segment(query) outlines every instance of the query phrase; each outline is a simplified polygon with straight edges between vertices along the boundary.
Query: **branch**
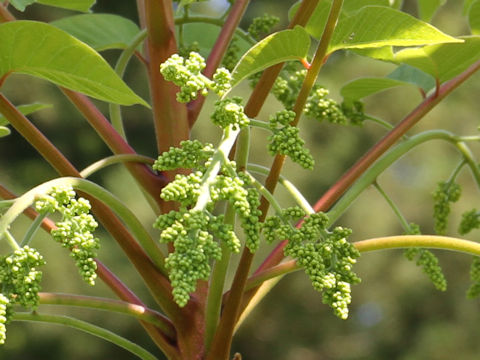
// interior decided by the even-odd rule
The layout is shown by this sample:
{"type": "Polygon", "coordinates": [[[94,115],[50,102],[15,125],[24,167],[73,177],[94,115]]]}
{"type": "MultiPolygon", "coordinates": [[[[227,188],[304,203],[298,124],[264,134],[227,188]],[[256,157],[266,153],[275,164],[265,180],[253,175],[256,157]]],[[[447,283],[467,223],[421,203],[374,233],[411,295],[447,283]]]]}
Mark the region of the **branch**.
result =
{"type": "Polygon", "coordinates": [[[57,315],[41,314],[35,312],[33,313],[15,313],[12,317],[12,321],[31,321],[49,323],[68,326],[85,332],[103,339],[123,348],[144,360],[157,360],[157,358],[145,349],[134,343],[108,330],[81,320],[70,317],[57,315]]]}

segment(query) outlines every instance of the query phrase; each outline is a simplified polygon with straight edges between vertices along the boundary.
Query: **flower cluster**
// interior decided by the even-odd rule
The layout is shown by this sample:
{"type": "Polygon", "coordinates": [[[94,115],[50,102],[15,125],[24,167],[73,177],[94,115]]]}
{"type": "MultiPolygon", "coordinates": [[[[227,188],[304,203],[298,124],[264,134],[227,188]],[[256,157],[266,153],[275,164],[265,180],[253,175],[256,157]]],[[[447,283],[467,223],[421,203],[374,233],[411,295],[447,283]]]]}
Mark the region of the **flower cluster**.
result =
{"type": "Polygon", "coordinates": [[[57,211],[62,214],[62,220],[56,223],[57,228],[52,230],[51,234],[54,240],[58,242],[70,250],[70,255],[74,260],[84,281],[91,285],[95,284],[97,266],[95,261],[96,253],[99,247],[99,239],[93,236],[93,232],[98,226],[92,215],[89,214],[91,206],[87,199],[81,198],[76,199],[74,191],[70,188],[54,188],[49,194],[41,197],[36,201],[35,206],[38,212],[45,213],[57,211]]]}
{"type": "Polygon", "coordinates": [[[166,81],[170,81],[180,87],[180,91],[177,94],[177,101],[184,103],[196,99],[199,93],[206,97],[209,88],[221,96],[225,92],[230,88],[231,75],[229,71],[224,68],[219,68],[214,75],[214,80],[209,79],[200,72],[206,67],[205,59],[196,52],[190,52],[189,57],[185,58],[177,54],[173,55],[160,65],[160,71],[166,81]]]}
{"type": "Polygon", "coordinates": [[[476,229],[480,228],[480,214],[476,209],[472,209],[472,210],[466,212],[462,214],[462,219],[458,229],[458,232],[462,235],[464,235],[468,233],[474,229],[476,229]]]}
{"type": "Polygon", "coordinates": [[[280,101],[287,110],[292,110],[296,101],[301,87],[306,75],[306,70],[293,71],[292,65],[283,70],[280,76],[276,78],[272,91],[272,92],[276,99],[280,101]]]}
{"type": "Polygon", "coordinates": [[[446,231],[447,227],[448,220],[448,216],[450,212],[450,203],[453,203],[459,200],[461,193],[461,189],[459,184],[452,182],[438,182],[437,188],[433,194],[434,202],[434,228],[436,233],[440,235],[444,235],[446,231]]]}
{"type": "Polygon", "coordinates": [[[467,297],[471,299],[479,296],[480,294],[480,257],[477,256],[473,258],[473,259],[470,270],[470,276],[472,283],[470,287],[467,291],[467,297]]]}
{"type": "Polygon", "coordinates": [[[267,34],[271,31],[274,26],[278,23],[280,19],[278,17],[267,14],[262,15],[264,16],[254,18],[247,31],[251,36],[257,40],[261,39],[262,35],[267,34]]]}
{"type": "Polygon", "coordinates": [[[344,125],[347,121],[347,119],[338,103],[334,100],[327,97],[329,95],[329,91],[325,88],[315,85],[313,90],[307,100],[304,111],[306,115],[319,121],[327,121],[331,123],[344,125]]]}
{"type": "Polygon", "coordinates": [[[222,253],[221,248],[216,240],[225,243],[230,251],[239,252],[241,244],[231,224],[225,223],[223,215],[213,216],[213,210],[218,202],[226,201],[230,203],[241,221],[247,247],[253,252],[258,248],[260,227],[259,195],[256,189],[252,187],[247,176],[240,172],[236,172],[234,162],[224,159],[218,174],[212,178],[205,177],[211,168],[215,154],[211,150],[211,145],[206,145],[196,141],[184,141],[181,148],[172,148],[160,156],[153,168],[160,171],[174,168],[174,162],[178,160],[178,167],[188,166],[192,171],[189,175],[177,174],[174,180],[163,188],[160,197],[166,201],[177,201],[180,205],[179,210],[160,215],[153,226],[161,231],[160,238],[161,243],[173,243],[175,250],[166,258],[166,265],[172,285],[174,298],[179,306],[184,306],[189,300],[189,294],[195,290],[196,282],[201,279],[207,279],[210,273],[212,260],[220,260],[222,253]],[[205,191],[209,195],[206,204],[199,209],[196,206],[201,195],[205,195],[205,191]]]}
{"type": "MultiPolygon", "coordinates": [[[[404,255],[408,260],[413,261],[416,259],[416,265],[422,267],[423,272],[427,275],[432,282],[436,289],[442,291],[446,291],[447,287],[447,282],[445,277],[439,264],[439,260],[430,250],[422,248],[415,248],[409,248],[404,251],[404,255]]],[[[409,230],[406,234],[415,235],[421,235],[420,229],[418,225],[412,223],[409,230]]]]}
{"type": "Polygon", "coordinates": [[[360,254],[356,248],[346,240],[352,230],[339,227],[334,228],[332,232],[326,230],[328,219],[326,215],[322,213],[312,214],[305,218],[300,228],[295,228],[289,224],[288,220],[297,220],[306,215],[300,208],[286,208],[281,215],[267,218],[263,227],[264,235],[267,241],[289,239],[288,244],[284,250],[285,256],[290,256],[297,260],[297,264],[304,268],[312,283],[315,290],[322,292],[322,301],[333,308],[335,315],[343,319],[348,318],[348,306],[351,302],[351,284],[358,283],[361,279],[351,270],[360,254]]]}
{"type": "Polygon", "coordinates": [[[215,109],[211,115],[212,122],[216,125],[220,126],[221,128],[225,128],[231,125],[234,130],[238,127],[243,128],[249,125],[250,119],[244,114],[244,109],[242,105],[242,98],[238,97],[234,97],[230,99],[229,98],[217,101],[215,105],[215,109]]]}
{"type": "Polygon", "coordinates": [[[14,251],[12,254],[4,256],[0,258],[0,285],[1,289],[0,298],[0,344],[3,344],[5,340],[5,325],[8,321],[13,311],[12,306],[16,304],[35,309],[38,304],[39,298],[38,293],[40,290],[40,284],[42,277],[42,273],[38,268],[46,263],[38,251],[28,246],[24,247],[14,251]]]}
{"type": "Polygon", "coordinates": [[[314,160],[308,149],[304,147],[305,141],[299,137],[299,128],[289,125],[295,117],[295,112],[288,110],[284,110],[278,112],[270,117],[269,126],[273,133],[268,138],[269,142],[268,149],[271,155],[280,154],[288,156],[294,161],[306,169],[313,169],[314,164],[314,160]]]}
{"type": "Polygon", "coordinates": [[[237,38],[233,37],[223,57],[222,62],[222,66],[227,69],[231,72],[234,68],[239,60],[239,56],[240,48],[237,42],[238,42],[237,38]]]}

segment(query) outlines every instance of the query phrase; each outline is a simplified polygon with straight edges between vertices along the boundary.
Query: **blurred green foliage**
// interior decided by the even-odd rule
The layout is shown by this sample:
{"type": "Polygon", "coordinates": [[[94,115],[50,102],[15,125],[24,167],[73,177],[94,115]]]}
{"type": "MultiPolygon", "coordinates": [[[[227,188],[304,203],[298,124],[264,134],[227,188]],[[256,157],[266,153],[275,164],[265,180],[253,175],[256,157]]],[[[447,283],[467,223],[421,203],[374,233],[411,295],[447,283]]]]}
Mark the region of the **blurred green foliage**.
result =
{"type": "MultiPolygon", "coordinates": [[[[424,274],[397,251],[363,254],[355,269],[364,282],[354,287],[350,319],[344,322],[334,316],[303,274],[289,275],[276,286],[239,329],[233,348],[242,354],[244,359],[316,360],[453,359],[478,359],[480,344],[478,330],[480,300],[465,300],[470,259],[464,255],[436,252],[449,282],[447,293],[438,293],[424,274]]],[[[317,162],[313,173],[289,162],[285,173],[313,202],[359,157],[384,134],[385,130],[373,123],[366,123],[364,127],[344,127],[301,119],[302,133],[317,162]]],[[[402,210],[408,221],[419,223],[424,233],[433,232],[433,193],[437,182],[448,178],[460,158],[448,144],[437,142],[423,145],[404,157],[377,180],[402,210]]],[[[56,88],[41,81],[16,74],[3,85],[7,96],[17,104],[37,101],[54,104],[54,109],[48,109],[31,116],[35,123],[65,154],[80,169],[109,154],[108,150],[56,88]]],[[[72,330],[46,325],[15,323],[9,325],[8,342],[0,350],[0,359],[44,360],[131,359],[131,355],[113,345],[72,330]]],[[[0,140],[0,160],[2,182],[18,193],[55,176],[54,172],[17,133],[0,140]]],[[[461,135],[476,133],[480,111],[478,100],[480,83],[478,74],[452,94],[410,132],[442,127],[461,135]]],[[[339,223],[353,229],[352,241],[401,233],[401,227],[382,197],[371,187],[356,201],[339,223]]],[[[113,296],[100,282],[93,289],[83,284],[66,253],[46,235],[36,243],[48,262],[43,283],[43,290],[113,296]]],[[[382,76],[392,71],[392,66],[350,54],[342,53],[331,56],[318,81],[330,90],[331,96],[337,97],[341,84],[360,76],[382,76]]],[[[419,103],[421,96],[409,88],[399,88],[367,98],[366,112],[395,124],[419,103]]],[[[103,171],[94,178],[123,198],[149,227],[154,218],[145,208],[124,170],[115,167],[103,171]]],[[[139,153],[156,157],[148,110],[135,106],[123,110],[128,138],[139,153]]],[[[111,239],[101,234],[102,244],[99,257],[148,303],[149,295],[139,284],[137,276],[111,239]]],[[[120,330],[121,334],[154,351],[139,325],[131,319],[74,310],[81,318],[120,330]]],[[[462,212],[476,206],[480,197],[467,171],[462,171],[458,180],[468,195],[452,206],[451,223],[446,232],[457,236],[456,229],[462,212]]],[[[433,24],[452,36],[467,33],[466,23],[458,21],[461,11],[460,2],[451,1],[433,18],[433,24]]],[[[242,27],[247,28],[253,16],[267,12],[280,18],[279,28],[287,23],[286,12],[295,1],[252,1],[242,27]]],[[[121,14],[137,22],[135,2],[98,0],[94,11],[121,14]]],[[[145,75],[140,64],[134,61],[127,71],[126,80],[140,96],[148,97],[145,75]]],[[[201,121],[195,125],[194,135],[203,140],[214,140],[218,134],[207,121],[212,104],[206,104],[201,121]]],[[[49,21],[64,16],[67,12],[33,5],[22,16],[49,21]]],[[[272,159],[266,154],[265,133],[258,132],[252,151],[254,161],[268,166],[272,159]]],[[[207,13],[223,9],[223,1],[198,4],[197,11],[207,13]]],[[[258,118],[265,120],[278,109],[278,104],[272,97],[258,118]]],[[[280,188],[282,205],[288,206],[290,201],[280,188]]],[[[107,60],[116,59],[118,52],[106,51],[107,60]]],[[[414,1],[406,1],[405,6],[415,12],[414,1]]],[[[246,97],[250,90],[246,86],[237,92],[246,97]]],[[[474,230],[467,238],[476,240],[480,233],[474,230]]],[[[262,245],[264,254],[271,248],[262,245]]]]}

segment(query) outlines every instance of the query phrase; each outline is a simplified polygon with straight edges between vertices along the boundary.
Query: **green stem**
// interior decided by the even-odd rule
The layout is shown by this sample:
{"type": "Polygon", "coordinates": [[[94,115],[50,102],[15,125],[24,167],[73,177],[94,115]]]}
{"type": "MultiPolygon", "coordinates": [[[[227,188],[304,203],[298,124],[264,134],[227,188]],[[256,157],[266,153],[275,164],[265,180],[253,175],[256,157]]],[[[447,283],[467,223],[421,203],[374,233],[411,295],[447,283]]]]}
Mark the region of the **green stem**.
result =
{"type": "MultiPolygon", "coordinates": [[[[300,191],[295,187],[296,186],[281,174],[279,178],[279,183],[284,186],[284,187],[290,194],[295,201],[307,214],[312,214],[316,212],[313,209],[310,204],[300,191]]],[[[258,173],[264,175],[268,175],[270,169],[266,167],[257,164],[249,163],[247,167],[247,170],[258,173]]]]}
{"type": "Polygon", "coordinates": [[[164,263],[164,256],[154,240],[151,237],[131,210],[128,209],[123,203],[110,193],[98,185],[85,179],[68,177],[51,180],[44,183],[30,190],[18,198],[0,220],[0,238],[14,220],[27,208],[34,203],[38,195],[47,194],[53,187],[60,186],[72,186],[74,189],[82,191],[100,200],[107,205],[116,213],[120,216],[120,217],[130,229],[140,243],[162,273],[166,274],[164,263]]]}
{"type": "Polygon", "coordinates": [[[64,316],[34,313],[21,313],[17,312],[12,317],[12,321],[31,321],[56,324],[63,325],[77,329],[98,337],[117,345],[132,353],[141,359],[146,360],[157,360],[157,357],[156,357],[146,350],[138,345],[108,330],[81,320],[70,317],[64,316]]]}
{"type": "Polygon", "coordinates": [[[140,305],[123,301],[105,298],[59,293],[51,293],[39,292],[39,303],[46,305],[64,305],[69,306],[84,307],[98,310],[102,310],[119,313],[131,316],[154,325],[161,329],[164,334],[172,340],[175,339],[175,330],[169,319],[160,313],[140,305]]]}
{"type": "Polygon", "coordinates": [[[124,154],[120,155],[113,155],[100,160],[90,165],[86,168],[80,172],[80,175],[85,178],[89,177],[94,173],[108,166],[119,163],[126,162],[139,162],[147,164],[153,165],[154,161],[152,158],[146,156],[135,154],[124,154]]]}
{"type": "MultiPolygon", "coordinates": [[[[392,236],[375,238],[354,242],[353,245],[362,253],[380,250],[411,248],[429,248],[461,252],[471,255],[480,256],[480,243],[457,238],[432,235],[402,235],[400,236],[392,236]]],[[[247,282],[246,290],[253,289],[261,285],[265,281],[294,272],[302,268],[297,265],[296,260],[290,260],[278,265],[268,268],[257,273],[250,277],[247,282]]]]}
{"type": "MultiPolygon", "coordinates": [[[[136,49],[145,39],[147,35],[146,29],[138,33],[128,46],[128,47],[124,49],[118,59],[114,69],[117,74],[121,77],[123,77],[126,68],[131,58],[135,53],[136,49]]],[[[109,103],[109,109],[110,119],[115,130],[126,140],[126,136],[121,115],[121,107],[117,104],[109,103]]]]}
{"type": "Polygon", "coordinates": [[[41,225],[44,219],[46,218],[47,214],[39,214],[35,219],[30,226],[23,239],[20,245],[22,247],[29,244],[35,235],[38,229],[41,225]]]}
{"type": "MultiPolygon", "coordinates": [[[[231,255],[231,251],[223,241],[221,245],[222,253],[222,258],[218,261],[216,261],[214,265],[207,297],[207,303],[205,313],[205,347],[208,352],[210,346],[217,327],[221,312],[222,299],[224,288],[225,280],[231,255]]],[[[228,203],[224,222],[231,225],[235,225],[235,212],[232,204],[228,203]]]]}
{"type": "Polygon", "coordinates": [[[378,191],[386,201],[397,217],[401,224],[405,232],[407,232],[410,230],[410,226],[408,222],[398,207],[383,189],[378,183],[377,181],[374,181],[373,185],[378,191]]]}
{"type": "Polygon", "coordinates": [[[270,127],[269,122],[254,119],[250,119],[250,126],[267,130],[272,133],[272,129],[270,127]]]}
{"type": "Polygon", "coordinates": [[[350,205],[363,191],[367,187],[388,167],[406,153],[415,147],[425,142],[436,139],[445,140],[453,144],[462,152],[476,180],[480,185],[480,171],[477,167],[471,153],[464,143],[458,143],[455,135],[447,131],[441,130],[431,130],[413,136],[399,144],[391,150],[366,171],[348,191],[338,201],[332,209],[327,214],[330,220],[330,224],[334,223],[346,210],[350,205]]]}
{"type": "MultiPolygon", "coordinates": [[[[0,234],[1,235],[4,235],[6,240],[8,244],[14,252],[15,251],[21,249],[20,247],[11,233],[7,230],[2,234],[0,234]]],[[[1,240],[1,236],[0,237],[1,240]]]]}
{"type": "Polygon", "coordinates": [[[210,201],[210,188],[212,183],[215,179],[220,170],[222,165],[227,158],[229,153],[233,146],[240,131],[239,129],[234,130],[230,125],[224,131],[222,139],[218,147],[212,157],[211,163],[205,172],[202,180],[202,184],[199,190],[200,195],[195,206],[192,210],[195,211],[203,211],[207,206],[210,201]]]}

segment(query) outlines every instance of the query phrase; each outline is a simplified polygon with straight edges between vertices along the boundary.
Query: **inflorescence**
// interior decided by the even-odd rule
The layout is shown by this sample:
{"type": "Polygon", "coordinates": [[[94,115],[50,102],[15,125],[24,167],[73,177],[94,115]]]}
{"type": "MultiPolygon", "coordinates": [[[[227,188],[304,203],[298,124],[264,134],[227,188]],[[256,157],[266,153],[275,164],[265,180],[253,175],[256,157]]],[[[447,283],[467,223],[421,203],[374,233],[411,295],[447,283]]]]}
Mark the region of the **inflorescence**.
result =
{"type": "Polygon", "coordinates": [[[453,203],[459,200],[461,193],[461,189],[460,185],[454,182],[442,182],[444,181],[438,183],[437,188],[433,194],[434,200],[434,228],[436,233],[440,235],[444,235],[446,231],[448,222],[448,216],[450,213],[450,203],[453,203]]]}
{"type": "Polygon", "coordinates": [[[70,188],[55,188],[47,195],[40,196],[36,201],[35,206],[38,212],[43,214],[50,213],[57,211],[62,215],[62,220],[56,223],[57,228],[52,230],[51,234],[55,240],[70,250],[70,256],[74,259],[80,274],[86,283],[93,285],[95,284],[97,265],[94,258],[97,256],[96,252],[99,247],[99,239],[93,236],[93,231],[98,227],[97,223],[89,212],[91,207],[87,199],[81,198],[76,199],[74,191],[70,188]]]}
{"type": "Polygon", "coordinates": [[[259,218],[259,195],[256,189],[252,187],[247,176],[235,170],[235,163],[225,159],[219,173],[208,184],[209,199],[202,209],[195,208],[202,193],[201,186],[205,181],[205,175],[211,170],[214,154],[211,144],[203,144],[196,140],[182,142],[180,148],[173,148],[159,156],[153,167],[156,171],[172,170],[176,160],[179,168],[188,166],[192,171],[189,175],[177,174],[174,180],[162,189],[161,196],[165,201],[177,201],[180,205],[180,209],[159,216],[153,226],[161,231],[160,243],[173,243],[175,250],[166,258],[166,265],[173,288],[173,296],[179,306],[185,306],[200,279],[208,279],[211,269],[211,261],[220,259],[223,254],[220,246],[216,239],[226,244],[229,250],[236,253],[240,251],[241,244],[231,224],[224,222],[224,215],[213,215],[215,205],[220,202],[229,202],[240,219],[245,236],[246,246],[253,252],[258,248],[260,227],[259,218]]]}
{"type": "Polygon", "coordinates": [[[267,242],[288,239],[288,244],[284,250],[285,255],[296,259],[298,265],[305,269],[305,272],[309,277],[315,290],[322,292],[322,298],[324,303],[329,305],[333,308],[335,315],[343,319],[348,318],[348,306],[351,302],[351,285],[360,282],[360,278],[351,270],[360,254],[354,246],[346,239],[351,233],[350,229],[339,227],[334,228],[332,232],[327,231],[328,217],[323,213],[310,214],[306,217],[304,211],[297,207],[284,209],[282,214],[266,218],[263,228],[263,234],[267,242]],[[288,221],[297,221],[304,218],[301,227],[293,227],[288,221]]]}

